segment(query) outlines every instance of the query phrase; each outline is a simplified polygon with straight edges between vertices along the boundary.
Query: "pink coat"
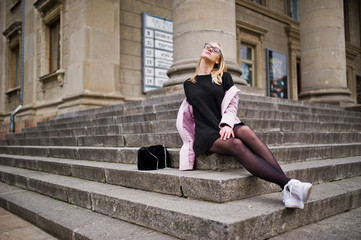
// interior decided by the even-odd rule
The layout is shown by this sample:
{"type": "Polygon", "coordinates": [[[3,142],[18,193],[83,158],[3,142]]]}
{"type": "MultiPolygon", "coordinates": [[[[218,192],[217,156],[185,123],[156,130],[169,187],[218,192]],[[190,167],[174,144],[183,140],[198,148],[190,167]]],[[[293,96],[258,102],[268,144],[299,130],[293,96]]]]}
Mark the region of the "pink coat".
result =
{"type": "MultiPolygon", "coordinates": [[[[195,124],[193,114],[193,109],[191,105],[185,99],[182,103],[179,109],[178,113],[176,126],[181,137],[183,142],[180,152],[179,170],[193,170],[195,159],[195,154],[193,150],[194,137],[195,129],[195,124]]],[[[233,85],[226,93],[221,104],[222,117],[221,121],[219,125],[226,124],[233,128],[234,125],[241,122],[237,116],[238,102],[238,93],[241,91],[233,85]]]]}

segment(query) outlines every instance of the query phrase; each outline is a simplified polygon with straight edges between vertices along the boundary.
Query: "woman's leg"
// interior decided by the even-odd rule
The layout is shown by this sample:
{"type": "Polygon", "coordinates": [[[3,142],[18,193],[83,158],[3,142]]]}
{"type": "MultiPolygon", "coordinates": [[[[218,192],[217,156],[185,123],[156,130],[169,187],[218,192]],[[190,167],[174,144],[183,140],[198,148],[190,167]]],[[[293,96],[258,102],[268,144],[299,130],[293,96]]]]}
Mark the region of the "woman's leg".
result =
{"type": "Polygon", "coordinates": [[[249,126],[244,125],[240,125],[235,127],[234,131],[235,137],[240,139],[257,155],[261,158],[268,162],[272,167],[282,174],[284,174],[283,170],[282,170],[277,161],[272,153],[266,145],[256,134],[249,126]]]}
{"type": "Polygon", "coordinates": [[[284,173],[277,170],[269,163],[254,153],[241,139],[235,138],[231,138],[226,140],[217,139],[213,144],[209,150],[213,152],[225,155],[231,155],[237,158],[244,167],[250,172],[254,175],[260,178],[277,184],[283,189],[290,179],[286,177],[284,173]]]}

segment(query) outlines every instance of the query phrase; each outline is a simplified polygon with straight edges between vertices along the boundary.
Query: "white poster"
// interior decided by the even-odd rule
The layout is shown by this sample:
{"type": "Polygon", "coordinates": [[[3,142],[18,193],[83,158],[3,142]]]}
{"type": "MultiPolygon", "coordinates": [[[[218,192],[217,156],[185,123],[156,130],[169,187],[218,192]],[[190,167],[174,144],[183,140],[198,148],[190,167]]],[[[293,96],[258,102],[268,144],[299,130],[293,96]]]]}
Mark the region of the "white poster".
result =
{"type": "Polygon", "coordinates": [[[143,92],[145,93],[150,90],[156,89],[162,87],[164,82],[168,80],[167,72],[173,63],[173,21],[157,16],[146,13],[142,13],[143,20],[142,33],[142,52],[143,92]]]}

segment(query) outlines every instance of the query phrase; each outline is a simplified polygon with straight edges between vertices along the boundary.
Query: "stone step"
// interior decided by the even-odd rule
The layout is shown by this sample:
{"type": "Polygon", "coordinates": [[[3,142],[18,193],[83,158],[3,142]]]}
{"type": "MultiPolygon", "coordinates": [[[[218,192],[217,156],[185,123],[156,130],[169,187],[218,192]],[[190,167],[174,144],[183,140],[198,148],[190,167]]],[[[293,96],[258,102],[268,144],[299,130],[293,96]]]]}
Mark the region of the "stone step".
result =
{"type": "Polygon", "coordinates": [[[67,123],[55,124],[57,123],[50,124],[52,123],[46,124],[41,124],[38,126],[24,129],[24,132],[43,131],[48,131],[67,128],[76,128],[93,126],[102,125],[110,125],[127,123],[144,122],[159,120],[163,120],[176,119],[177,113],[178,110],[170,110],[166,111],[163,111],[155,113],[154,112],[148,113],[140,113],[131,115],[123,116],[115,116],[95,119],[87,118],[87,120],[81,121],[72,121],[67,123]]]}
{"type": "MultiPolygon", "coordinates": [[[[11,134],[6,136],[6,140],[12,140],[25,138],[54,137],[82,136],[111,135],[143,133],[158,133],[160,132],[165,133],[178,131],[176,129],[176,120],[159,120],[157,121],[153,121],[133,123],[115,124],[93,126],[72,128],[60,128],[56,130],[30,131],[24,131],[23,133],[11,134]]],[[[243,119],[243,121],[258,132],[265,131],[270,131],[272,132],[277,131],[282,132],[299,131],[304,133],[315,132],[333,132],[336,134],[342,132],[361,132],[361,124],[353,123],[329,123],[313,122],[289,120],[273,120],[251,119],[243,119]]],[[[7,145],[8,141],[0,141],[0,145],[7,145]]]]}
{"type": "Polygon", "coordinates": [[[272,240],[276,240],[309,239],[315,239],[316,235],[318,240],[345,239],[360,239],[361,233],[361,208],[357,208],[325,219],[315,223],[311,224],[298,228],[277,236],[269,239],[272,240]]]}
{"type": "Polygon", "coordinates": [[[271,237],[279,234],[361,206],[361,177],[359,177],[315,185],[310,198],[303,210],[287,209],[282,204],[280,192],[267,194],[221,204],[184,198],[152,192],[148,192],[102,183],[28,170],[7,167],[11,174],[3,174],[1,178],[4,182],[85,208],[91,209],[95,212],[162,232],[184,239],[262,239],[271,237]]]}
{"type": "MultiPolygon", "coordinates": [[[[84,160],[103,162],[121,163],[130,164],[136,164],[137,158],[137,150],[140,148],[122,147],[80,147],[58,146],[59,147],[51,146],[0,146],[0,154],[20,155],[27,156],[45,157],[84,160]]],[[[171,166],[175,167],[179,166],[178,162],[179,156],[179,149],[167,148],[171,156],[171,166]]]]}
{"type": "MultiPolygon", "coordinates": [[[[0,156],[0,165],[4,165],[0,171],[7,174],[11,174],[5,166],[15,167],[73,177],[137,189],[197,199],[201,199],[214,202],[226,202],[269,193],[276,192],[280,190],[278,186],[256,178],[252,176],[249,172],[243,169],[223,171],[180,171],[176,169],[164,169],[153,171],[138,171],[136,165],[63,159],[22,156],[17,156],[2,154],[0,156]],[[162,182],[166,184],[158,184],[162,182]]],[[[352,158],[330,159],[319,161],[304,162],[284,165],[282,167],[288,177],[316,183],[320,183],[358,176],[361,171],[361,157],[356,157],[352,158]]]]}
{"type": "MultiPolygon", "coordinates": [[[[140,122],[145,122],[157,120],[163,120],[176,119],[178,109],[167,109],[167,110],[156,112],[138,113],[125,116],[114,116],[98,118],[87,117],[84,121],[76,121],[76,119],[70,119],[69,122],[62,123],[50,122],[47,124],[41,124],[40,126],[24,129],[24,132],[34,132],[50,130],[64,129],[102,125],[107,125],[140,122]]],[[[247,119],[257,119],[261,120],[266,119],[287,121],[290,120],[296,120],[309,122],[326,123],[355,123],[360,126],[361,115],[358,117],[345,117],[344,115],[316,114],[303,113],[286,111],[281,111],[266,109],[262,110],[251,108],[240,108],[238,115],[242,120],[247,119]]]]}
{"type": "MultiPolygon", "coordinates": [[[[74,117],[86,117],[90,114],[93,118],[116,111],[121,110],[126,110],[130,112],[136,112],[142,107],[148,108],[154,106],[154,109],[158,108],[163,109],[169,109],[169,106],[165,106],[170,104],[174,105],[174,108],[177,109],[184,98],[184,94],[174,94],[165,98],[155,98],[138,101],[95,109],[87,110],[74,113],[66,114],[61,115],[56,117],[56,119],[66,119],[74,120],[74,117]]],[[[310,108],[318,111],[328,110],[337,115],[341,111],[345,111],[344,108],[339,107],[334,105],[322,104],[299,101],[295,101],[283,99],[278,99],[266,97],[246,95],[242,94],[240,97],[240,106],[248,106],[252,108],[258,106],[267,109],[273,106],[282,105],[280,109],[286,110],[285,109],[289,110],[290,106],[297,108],[307,109],[307,113],[310,108]]],[[[359,116],[361,115],[350,111],[347,111],[346,114],[352,116],[359,116]]]]}
{"type": "MultiPolygon", "coordinates": [[[[121,104],[92,109],[75,112],[57,115],[55,119],[71,118],[92,114],[108,112],[115,111],[121,109],[131,109],[138,108],[142,106],[161,105],[167,103],[176,101],[180,104],[185,97],[185,96],[182,90],[181,92],[168,95],[149,98],[144,99],[144,100],[128,102],[121,104]]],[[[305,101],[297,101],[286,99],[275,98],[263,96],[258,96],[246,94],[241,94],[239,95],[241,103],[246,102],[270,103],[273,104],[281,104],[299,106],[316,108],[342,111],[346,109],[339,106],[330,104],[316,103],[305,101]]],[[[350,110],[349,112],[352,114],[350,110]]]]}
{"type": "Polygon", "coordinates": [[[245,118],[258,119],[265,119],[282,120],[280,121],[287,120],[309,121],[314,122],[321,122],[328,123],[326,122],[339,123],[350,122],[355,123],[359,123],[361,118],[356,116],[351,116],[351,117],[340,114],[336,115],[332,114],[314,114],[301,112],[283,111],[276,110],[270,109],[261,110],[249,108],[238,108],[238,116],[241,120],[245,118]]]}
{"type": "MultiPolygon", "coordinates": [[[[329,118],[343,119],[353,120],[361,118],[361,114],[357,113],[351,112],[352,114],[348,113],[351,111],[332,110],[324,109],[315,109],[304,107],[297,107],[286,105],[275,105],[268,103],[260,104],[262,103],[254,102],[251,104],[242,104],[239,108],[240,116],[247,116],[255,115],[259,112],[263,112],[263,110],[267,110],[269,112],[274,112],[278,113],[281,112],[298,114],[303,115],[325,115],[329,118]]],[[[58,124],[62,124],[78,122],[83,122],[91,119],[95,121],[106,121],[100,119],[109,118],[121,118],[125,116],[142,114],[161,113],[165,111],[175,111],[172,116],[176,117],[176,113],[181,103],[177,102],[170,103],[154,106],[150,108],[142,107],[145,109],[137,108],[139,110],[125,111],[123,109],[120,115],[117,111],[112,111],[106,114],[104,113],[96,115],[83,116],[80,118],[70,118],[41,122],[37,125],[44,126],[58,124]]],[[[281,114],[272,114],[278,116],[281,114]]]]}
{"type": "MultiPolygon", "coordinates": [[[[239,109],[238,115],[242,121],[253,119],[257,120],[286,121],[313,122],[316,124],[325,124],[330,123],[333,128],[339,128],[352,123],[356,124],[354,128],[361,129],[361,118],[329,115],[320,115],[289,112],[281,112],[273,110],[263,110],[261,111],[253,109],[239,109]]],[[[23,132],[28,132],[51,131],[63,129],[85,128],[108,125],[120,125],[138,123],[142,123],[152,121],[175,120],[177,115],[177,110],[169,110],[156,113],[148,113],[117,117],[110,117],[95,119],[88,118],[87,120],[81,121],[77,121],[59,124],[45,125],[24,129],[23,132]]]]}
{"type": "Polygon", "coordinates": [[[38,123],[39,126],[43,126],[57,124],[61,124],[70,123],[76,121],[85,121],[91,119],[100,119],[110,117],[122,117],[132,115],[136,115],[150,113],[154,113],[172,110],[178,110],[181,103],[180,101],[175,102],[170,102],[154,105],[148,105],[132,106],[131,108],[121,107],[117,107],[120,109],[112,109],[105,111],[101,108],[97,114],[92,112],[83,115],[63,118],[57,118],[53,120],[41,122],[38,123]]]}
{"type": "MultiPolygon", "coordinates": [[[[137,153],[138,147],[95,147],[43,146],[0,146],[0,154],[20,155],[31,156],[48,157],[72,159],[121,163],[132,164],[136,164],[137,160],[137,153]]],[[[324,144],[304,145],[282,146],[268,146],[277,160],[281,163],[291,163],[315,160],[343,158],[357,156],[361,156],[361,143],[351,143],[347,144],[324,144]]],[[[206,170],[221,170],[242,168],[241,164],[233,157],[216,154],[203,154],[197,158],[195,165],[195,169],[206,170]]],[[[179,148],[168,148],[171,158],[171,167],[175,168],[179,168],[179,148]]]]}
{"type": "Polygon", "coordinates": [[[80,111],[62,114],[56,116],[55,119],[56,120],[68,118],[69,119],[86,116],[91,115],[101,114],[106,112],[110,112],[118,110],[125,109],[130,111],[132,109],[136,109],[145,106],[147,107],[152,106],[163,105],[161,104],[172,102],[178,102],[178,107],[183,100],[185,96],[182,92],[181,94],[174,94],[165,96],[161,96],[153,98],[148,98],[143,100],[126,102],[121,104],[91,109],[80,111]]]}
{"type": "Polygon", "coordinates": [[[84,208],[73,205],[57,200],[39,194],[2,183],[0,183],[0,206],[13,213],[21,217],[49,233],[58,239],[72,239],[111,240],[118,239],[137,240],[141,239],[148,240],[152,240],[156,239],[163,240],[173,240],[178,239],[165,234],[161,233],[133,224],[106,216],[84,208]]]}
{"type": "MultiPolygon", "coordinates": [[[[123,104],[106,107],[103,108],[93,109],[67,115],[67,117],[59,117],[54,120],[39,123],[39,126],[51,124],[68,123],[66,122],[83,121],[89,119],[94,119],[103,118],[107,116],[118,116],[129,115],[139,113],[145,113],[162,111],[171,109],[175,110],[179,108],[181,100],[175,101],[171,98],[171,102],[164,102],[153,105],[146,104],[145,101],[136,101],[131,104],[123,104]]],[[[360,113],[345,110],[341,108],[333,108],[327,107],[328,105],[313,106],[312,104],[301,103],[294,101],[284,103],[277,101],[259,101],[259,99],[249,100],[245,99],[240,101],[240,109],[248,109],[267,110],[271,109],[279,111],[294,112],[300,112],[310,114],[324,114],[337,116],[341,115],[343,116],[356,117],[360,118],[360,113]]]]}
{"type": "MultiPolygon", "coordinates": [[[[119,117],[132,115],[137,114],[153,113],[172,110],[178,110],[181,102],[172,102],[159,105],[151,106],[144,106],[128,109],[114,110],[107,112],[102,112],[98,114],[91,114],[78,117],[69,118],[65,118],[43,122],[41,122],[37,125],[42,126],[57,124],[62,124],[85,121],[91,119],[101,119],[109,117],[119,117]]],[[[350,114],[346,111],[315,108],[303,107],[304,106],[282,105],[276,105],[271,103],[265,102],[263,103],[259,102],[242,102],[242,104],[239,108],[240,111],[249,113],[249,110],[254,111],[271,110],[285,112],[291,112],[307,114],[327,115],[336,116],[341,116],[351,118],[360,118],[361,116],[360,114],[350,114]]],[[[247,113],[242,113],[243,115],[247,113]]]]}
{"type": "Polygon", "coordinates": [[[241,120],[244,122],[255,130],[288,132],[290,131],[311,132],[348,132],[346,131],[355,132],[361,132],[361,123],[356,122],[331,122],[309,121],[287,120],[275,120],[257,119],[253,119],[245,118],[241,120]]]}
{"type": "Polygon", "coordinates": [[[340,105],[331,104],[319,103],[307,101],[297,100],[297,101],[289,99],[278,98],[258,95],[246,94],[241,93],[238,98],[242,101],[246,100],[251,101],[267,102],[275,104],[286,104],[298,106],[302,106],[320,108],[336,110],[344,110],[345,108],[338,106],[340,105]]]}
{"type": "MultiPolygon", "coordinates": [[[[178,147],[182,146],[182,141],[178,133],[179,132],[163,132],[161,133],[150,133],[128,134],[116,134],[96,135],[88,134],[71,136],[66,136],[66,134],[61,133],[62,136],[49,136],[38,134],[40,136],[23,136],[19,135],[15,138],[6,140],[7,145],[24,145],[47,146],[98,146],[121,147],[138,147],[150,145],[164,144],[168,147],[178,147]]],[[[268,145],[283,145],[306,144],[325,144],[352,143],[361,142],[361,132],[286,132],[270,131],[266,132],[260,131],[256,131],[257,135],[268,145]]],[[[71,133],[70,130],[65,131],[71,133]]]]}
{"type": "Polygon", "coordinates": [[[20,133],[12,134],[8,135],[6,139],[32,138],[43,137],[56,137],[79,136],[106,135],[128,134],[139,133],[155,133],[160,132],[164,133],[177,131],[176,126],[176,119],[172,120],[163,120],[132,123],[118,124],[102,125],[86,127],[70,128],[62,128],[55,130],[33,131],[28,131],[20,133]]]}

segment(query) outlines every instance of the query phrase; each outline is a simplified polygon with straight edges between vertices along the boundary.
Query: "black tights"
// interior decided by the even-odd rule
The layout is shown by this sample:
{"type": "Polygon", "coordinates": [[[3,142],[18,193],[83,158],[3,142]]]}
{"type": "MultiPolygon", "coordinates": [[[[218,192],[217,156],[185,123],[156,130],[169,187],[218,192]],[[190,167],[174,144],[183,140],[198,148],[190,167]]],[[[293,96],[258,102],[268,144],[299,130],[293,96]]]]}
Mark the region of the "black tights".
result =
{"type": "Polygon", "coordinates": [[[239,162],[250,172],[254,175],[264,180],[278,184],[283,189],[290,179],[288,179],[269,149],[250,127],[243,125],[239,125],[234,128],[235,137],[225,140],[217,139],[208,151],[225,155],[230,155],[236,157],[239,162]]]}

